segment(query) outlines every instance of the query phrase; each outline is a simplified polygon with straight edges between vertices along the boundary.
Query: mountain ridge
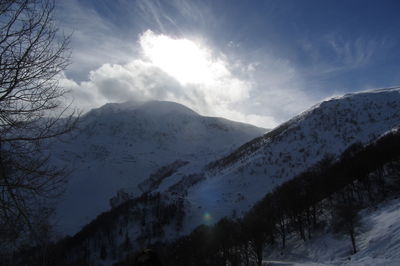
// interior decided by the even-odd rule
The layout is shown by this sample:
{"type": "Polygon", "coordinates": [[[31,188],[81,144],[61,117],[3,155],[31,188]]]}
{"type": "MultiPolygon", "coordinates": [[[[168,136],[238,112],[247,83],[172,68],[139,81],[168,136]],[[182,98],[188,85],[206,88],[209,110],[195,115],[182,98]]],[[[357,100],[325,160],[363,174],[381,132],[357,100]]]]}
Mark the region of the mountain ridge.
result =
{"type": "MultiPolygon", "coordinates": [[[[354,142],[368,142],[394,127],[400,125],[400,89],[395,88],[351,94],[331,99],[318,104],[260,137],[250,141],[221,159],[212,161],[202,171],[205,178],[193,188],[187,187],[189,211],[190,215],[188,224],[200,225],[205,212],[211,213],[215,218],[214,222],[225,216],[238,215],[242,214],[266,193],[317,162],[327,155],[338,155],[354,142]],[[212,199],[207,198],[203,195],[213,195],[212,199]],[[230,162],[232,156],[234,160],[230,162]]],[[[180,175],[189,175],[191,171],[185,172],[183,167],[180,175]]],[[[163,184],[161,184],[157,192],[162,192],[163,184]]],[[[189,233],[194,226],[190,226],[185,233],[189,233]]]]}

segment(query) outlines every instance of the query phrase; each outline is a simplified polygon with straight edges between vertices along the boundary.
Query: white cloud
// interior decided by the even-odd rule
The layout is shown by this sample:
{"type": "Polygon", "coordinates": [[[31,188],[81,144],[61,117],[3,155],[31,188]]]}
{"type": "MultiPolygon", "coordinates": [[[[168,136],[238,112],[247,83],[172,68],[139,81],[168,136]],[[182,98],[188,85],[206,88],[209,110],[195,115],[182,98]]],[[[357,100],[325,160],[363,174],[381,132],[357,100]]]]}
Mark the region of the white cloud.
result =
{"type": "Polygon", "coordinates": [[[186,87],[186,90],[191,90],[198,95],[202,95],[203,99],[210,105],[221,104],[229,104],[244,100],[249,97],[250,83],[239,79],[234,76],[229,69],[228,62],[219,57],[213,56],[212,51],[208,48],[188,39],[174,39],[168,36],[162,34],[158,35],[149,30],[141,35],[139,42],[145,58],[149,60],[152,64],[177,80],[182,86],[186,87]]]}
{"type": "Polygon", "coordinates": [[[86,81],[78,82],[64,78],[62,82],[64,86],[71,89],[76,105],[85,110],[99,106],[107,102],[121,102],[129,100],[163,100],[174,101],[185,105],[203,115],[224,117],[228,119],[249,123],[264,127],[271,128],[286,119],[285,114],[293,115],[305,108],[310,102],[306,96],[298,89],[301,85],[296,71],[286,61],[270,57],[264,58],[262,62],[243,63],[238,61],[230,63],[223,54],[217,53],[200,42],[182,38],[178,39],[161,34],[156,34],[149,30],[139,36],[138,44],[140,51],[136,58],[125,64],[104,64],[100,67],[90,72],[86,81]]]}
{"type": "Polygon", "coordinates": [[[114,64],[105,64],[90,73],[87,81],[79,83],[64,79],[63,84],[72,89],[75,101],[86,109],[105,102],[120,102],[128,100],[170,100],[182,103],[205,115],[216,116],[224,116],[228,118],[243,121],[246,116],[236,112],[231,111],[236,103],[243,102],[249,98],[250,82],[238,79],[230,71],[227,62],[220,58],[213,56],[210,49],[187,39],[174,39],[164,35],[158,35],[148,30],[140,36],[139,43],[142,49],[143,58],[136,59],[124,65],[114,64]]]}

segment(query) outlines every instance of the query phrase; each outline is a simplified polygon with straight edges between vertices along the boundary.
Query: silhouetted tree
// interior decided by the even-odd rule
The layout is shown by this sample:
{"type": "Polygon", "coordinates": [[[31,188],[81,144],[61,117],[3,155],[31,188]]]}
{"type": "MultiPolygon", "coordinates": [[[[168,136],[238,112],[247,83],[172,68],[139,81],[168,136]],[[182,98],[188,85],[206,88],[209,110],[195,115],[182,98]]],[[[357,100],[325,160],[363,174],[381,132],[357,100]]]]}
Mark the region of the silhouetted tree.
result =
{"type": "Polygon", "coordinates": [[[102,260],[106,260],[107,258],[107,250],[105,246],[103,245],[101,246],[100,255],[100,259],[102,260]]]}
{"type": "Polygon", "coordinates": [[[339,232],[343,232],[349,235],[352,245],[353,253],[357,253],[356,240],[356,228],[360,226],[360,218],[358,213],[359,211],[359,206],[353,202],[348,202],[346,203],[339,203],[335,206],[332,224],[335,230],[339,232]]]}
{"type": "Polygon", "coordinates": [[[44,219],[33,218],[50,212],[41,212],[42,207],[47,208],[46,204],[49,199],[59,196],[62,190],[66,175],[64,170],[50,166],[45,144],[50,139],[55,138],[71,131],[75,126],[77,120],[63,103],[66,91],[58,85],[58,78],[67,65],[69,54],[67,49],[68,39],[60,34],[53,20],[54,4],[52,0],[2,0],[0,4],[0,229],[0,242],[15,239],[24,231],[35,232],[35,221],[44,219]]]}
{"type": "Polygon", "coordinates": [[[274,241],[274,237],[275,223],[274,218],[272,215],[272,209],[268,208],[264,208],[258,204],[257,208],[251,210],[246,216],[244,220],[244,233],[247,237],[255,256],[256,260],[256,264],[260,266],[262,265],[263,253],[264,248],[267,243],[271,243],[274,241]]]}

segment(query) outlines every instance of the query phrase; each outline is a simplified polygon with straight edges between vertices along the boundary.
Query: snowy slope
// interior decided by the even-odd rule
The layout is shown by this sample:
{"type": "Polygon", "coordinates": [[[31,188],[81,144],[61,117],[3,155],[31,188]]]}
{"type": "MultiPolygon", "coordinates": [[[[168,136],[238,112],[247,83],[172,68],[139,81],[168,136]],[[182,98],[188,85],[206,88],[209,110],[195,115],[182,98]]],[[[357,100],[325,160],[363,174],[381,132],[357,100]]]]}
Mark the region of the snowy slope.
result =
{"type": "MultiPolygon", "coordinates": [[[[184,233],[188,233],[196,226],[203,223],[212,223],[225,216],[231,217],[240,216],[250,209],[252,205],[275,187],[300,173],[320,160],[327,154],[338,155],[355,142],[367,142],[400,124],[400,89],[385,89],[360,93],[350,94],[323,102],[289,121],[261,137],[257,138],[241,147],[227,156],[213,162],[201,171],[204,178],[192,185],[188,185],[185,192],[180,193],[179,198],[186,194],[186,216],[184,233]]],[[[170,193],[170,185],[193,172],[189,164],[179,169],[178,173],[167,178],[160,184],[158,191],[170,193]]]]}
{"type": "Polygon", "coordinates": [[[279,248],[265,251],[265,261],[270,265],[373,265],[379,266],[390,265],[400,265],[400,225],[398,222],[400,215],[400,202],[398,198],[381,204],[375,208],[363,210],[360,214],[362,227],[358,231],[356,239],[359,252],[353,255],[351,253],[352,248],[348,236],[323,232],[309,240],[305,242],[293,235],[288,242],[287,251],[283,255],[279,248]]]}
{"type": "Polygon", "coordinates": [[[137,186],[160,167],[178,160],[187,162],[194,161],[203,165],[207,162],[225,154],[254,137],[262,135],[267,130],[249,125],[235,122],[220,118],[201,116],[182,105],[170,102],[150,101],[152,102],[130,102],[119,104],[107,104],[102,107],[91,111],[82,117],[80,128],[70,140],[54,144],[52,150],[54,163],[73,169],[66,192],[58,207],[57,222],[62,233],[74,233],[100,213],[109,209],[109,200],[121,189],[129,192],[134,195],[138,195],[140,191],[137,186]]]}

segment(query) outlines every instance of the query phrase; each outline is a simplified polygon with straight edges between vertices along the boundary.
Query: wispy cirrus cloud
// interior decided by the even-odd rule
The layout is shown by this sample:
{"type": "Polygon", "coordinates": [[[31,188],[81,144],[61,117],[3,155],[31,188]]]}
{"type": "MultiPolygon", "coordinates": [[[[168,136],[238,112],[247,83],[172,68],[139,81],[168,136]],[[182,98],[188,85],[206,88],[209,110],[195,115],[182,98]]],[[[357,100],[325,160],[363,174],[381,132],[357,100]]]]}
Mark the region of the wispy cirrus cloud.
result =
{"type": "Polygon", "coordinates": [[[67,34],[71,34],[71,48],[72,52],[71,65],[67,70],[67,74],[77,80],[81,81],[86,79],[89,72],[97,68],[106,63],[127,63],[132,59],[135,52],[135,46],[132,45],[135,41],[136,36],[127,34],[114,23],[108,19],[104,18],[100,13],[91,6],[86,6],[77,0],[70,0],[57,2],[57,17],[62,31],[67,34]]]}
{"type": "Polygon", "coordinates": [[[214,15],[209,8],[200,1],[191,1],[179,0],[161,1],[157,0],[153,1],[139,0],[136,3],[137,12],[145,23],[154,30],[163,33],[169,33],[174,32],[180,34],[188,30],[184,27],[190,27],[190,25],[195,24],[196,28],[203,28],[207,25],[212,25],[214,15]]]}
{"type": "Polygon", "coordinates": [[[331,73],[344,72],[362,68],[374,63],[384,54],[386,50],[390,50],[393,46],[393,44],[388,38],[381,39],[369,38],[360,36],[351,39],[345,38],[341,35],[337,33],[329,33],[318,40],[310,39],[303,39],[299,41],[300,46],[311,60],[308,70],[316,75],[325,75],[331,73]]]}

